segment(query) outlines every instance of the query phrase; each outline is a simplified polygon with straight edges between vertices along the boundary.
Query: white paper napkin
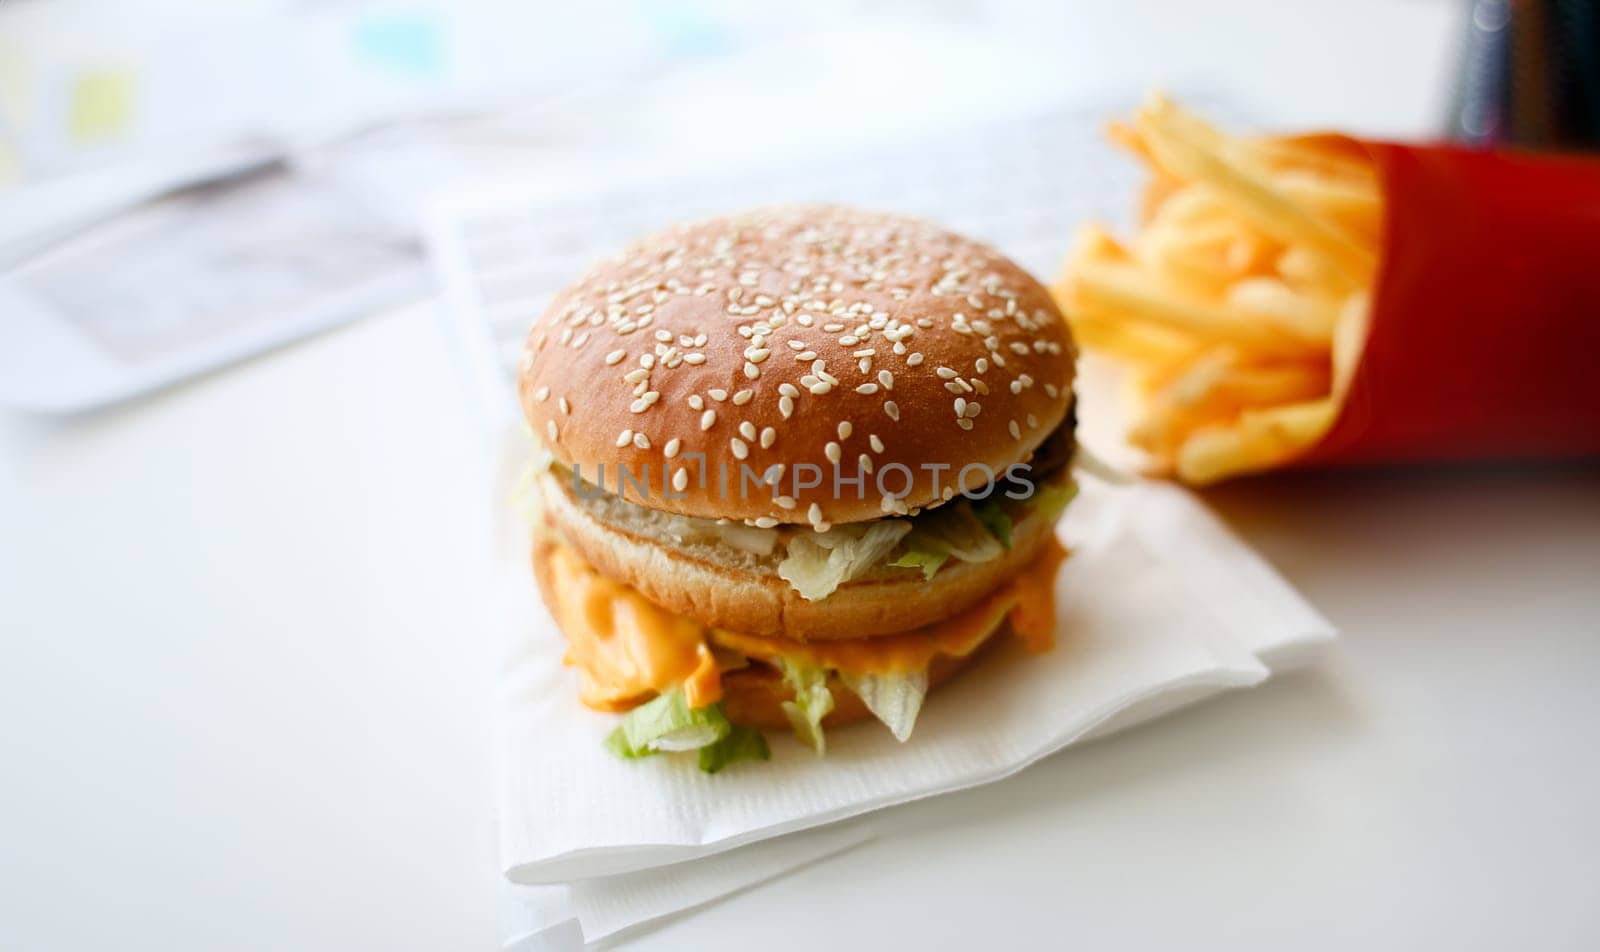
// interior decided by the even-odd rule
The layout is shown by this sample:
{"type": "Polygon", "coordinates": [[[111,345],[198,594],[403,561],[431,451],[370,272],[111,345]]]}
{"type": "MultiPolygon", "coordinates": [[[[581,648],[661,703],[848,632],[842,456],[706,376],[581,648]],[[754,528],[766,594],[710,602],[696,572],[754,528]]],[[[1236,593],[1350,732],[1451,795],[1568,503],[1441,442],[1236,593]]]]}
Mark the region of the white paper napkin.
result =
{"type": "Polygon", "coordinates": [[[716,775],[702,774],[691,759],[666,756],[624,763],[600,748],[616,717],[588,711],[576,701],[574,675],[561,665],[562,638],[541,605],[530,571],[528,531],[508,511],[501,520],[503,613],[510,628],[511,651],[503,677],[503,754],[500,813],[502,861],[508,878],[543,907],[538,922],[575,915],[588,941],[706,902],[870,838],[870,824],[770,839],[923,797],[998,780],[1084,737],[1108,733],[1231,688],[1258,683],[1334,636],[1330,625],[1185,491],[1163,484],[1106,485],[1086,478],[1061,527],[1071,553],[1057,580],[1057,648],[1037,657],[1003,645],[931,695],[908,744],[898,744],[885,728],[869,723],[830,732],[827,757],[820,758],[785,735],[771,737],[772,761],[738,764],[716,775]],[[525,887],[578,881],[564,894],[525,887]]]}

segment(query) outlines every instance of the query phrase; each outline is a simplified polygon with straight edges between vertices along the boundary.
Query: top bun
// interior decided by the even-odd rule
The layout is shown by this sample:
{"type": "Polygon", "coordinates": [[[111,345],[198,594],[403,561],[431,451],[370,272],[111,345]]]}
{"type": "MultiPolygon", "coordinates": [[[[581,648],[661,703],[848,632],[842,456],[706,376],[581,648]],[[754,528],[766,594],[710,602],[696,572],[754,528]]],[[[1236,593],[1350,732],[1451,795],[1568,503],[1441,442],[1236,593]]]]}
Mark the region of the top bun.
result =
{"type": "Polygon", "coordinates": [[[970,466],[964,486],[975,489],[1029,455],[1066,417],[1072,398],[1074,349],[1066,324],[1046,290],[1013,262],[988,247],[918,220],[840,207],[796,206],[765,209],[678,226],[639,241],[614,258],[602,261],[554,300],[530,331],[519,369],[521,405],[537,437],[582,479],[651,508],[692,516],[820,526],[875,519],[937,504],[953,496],[962,466],[970,466]]]}

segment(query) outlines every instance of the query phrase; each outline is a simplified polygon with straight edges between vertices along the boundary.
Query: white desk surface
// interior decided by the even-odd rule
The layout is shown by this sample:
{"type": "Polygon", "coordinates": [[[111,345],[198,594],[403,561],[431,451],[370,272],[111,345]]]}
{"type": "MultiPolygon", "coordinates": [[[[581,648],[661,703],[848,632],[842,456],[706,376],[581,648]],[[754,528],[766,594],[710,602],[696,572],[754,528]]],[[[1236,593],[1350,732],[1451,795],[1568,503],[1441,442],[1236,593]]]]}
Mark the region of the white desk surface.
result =
{"type": "MultiPolygon", "coordinates": [[[[120,409],[71,421],[0,417],[0,807],[0,947],[11,949],[488,949],[498,942],[488,722],[495,650],[484,614],[483,444],[445,332],[429,306],[384,315],[120,409]]],[[[1303,476],[1242,484],[1209,494],[1220,511],[1346,633],[1327,665],[1058,756],[1002,784],[911,806],[917,834],[896,834],[672,922],[641,945],[672,948],[955,947],[1045,939],[1081,947],[1593,947],[1600,930],[1600,774],[1594,733],[1600,720],[1600,468],[1578,465],[1303,476]]],[[[1194,76],[1288,115],[1394,133],[1423,130],[1442,104],[1457,15],[1443,4],[1193,5],[1141,3],[1065,47],[1089,76],[1142,86],[1194,76]],[[1135,15],[1158,8],[1168,27],[1142,56],[1135,15]],[[1232,14],[1248,7],[1267,22],[1253,30],[1232,14]]]]}

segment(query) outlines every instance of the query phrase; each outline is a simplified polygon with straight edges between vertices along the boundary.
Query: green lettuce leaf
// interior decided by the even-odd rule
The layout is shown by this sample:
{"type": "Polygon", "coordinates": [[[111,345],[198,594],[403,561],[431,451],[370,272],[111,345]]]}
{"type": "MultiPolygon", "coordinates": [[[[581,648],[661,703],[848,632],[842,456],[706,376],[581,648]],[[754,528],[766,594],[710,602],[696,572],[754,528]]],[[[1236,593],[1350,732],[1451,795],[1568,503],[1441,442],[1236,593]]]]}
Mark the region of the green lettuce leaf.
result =
{"type": "Polygon", "coordinates": [[[736,724],[725,737],[715,743],[699,748],[699,768],[708,773],[715,773],[729,764],[743,760],[770,760],[770,751],[762,734],[756,729],[736,724]]]}
{"type": "Polygon", "coordinates": [[[925,669],[907,674],[872,674],[856,675],[840,672],[840,679],[858,695],[869,710],[890,729],[897,740],[904,742],[910,737],[928,688],[928,674],[925,669]]]}
{"type": "Polygon", "coordinates": [[[870,568],[888,554],[912,528],[905,520],[889,519],[866,523],[839,525],[825,532],[800,532],[789,540],[786,556],[776,571],[804,598],[811,601],[824,599],[841,585],[870,568]]]}
{"type": "Polygon", "coordinates": [[[908,542],[908,549],[888,564],[896,567],[919,568],[922,572],[925,579],[931,579],[938,570],[950,557],[948,552],[931,550],[919,547],[913,539],[908,542]]]}
{"type": "Polygon", "coordinates": [[[825,752],[825,738],[821,724],[822,719],[833,709],[834,701],[827,683],[827,670],[819,666],[798,664],[786,659],[779,659],[779,665],[785,682],[794,690],[794,701],[785,701],[782,706],[798,739],[814,749],[819,755],[825,752]]]}
{"type": "Polygon", "coordinates": [[[926,578],[931,578],[949,557],[968,562],[986,562],[1002,556],[1009,542],[1010,520],[1005,523],[1006,543],[974,512],[974,507],[963,499],[920,514],[911,521],[911,531],[904,537],[904,552],[889,564],[897,566],[920,568],[926,578]]]}
{"type": "Polygon", "coordinates": [[[678,751],[698,749],[717,742],[729,734],[731,726],[718,705],[690,709],[682,690],[672,690],[636,708],[624,717],[622,724],[606,738],[605,747],[624,759],[633,759],[664,751],[678,751]]]}
{"type": "Polygon", "coordinates": [[[992,494],[989,498],[971,503],[973,512],[978,520],[1007,550],[1011,549],[1013,522],[996,495],[992,494]]]}
{"type": "Polygon", "coordinates": [[[1078,493],[1079,488],[1075,479],[1069,478],[1061,482],[1038,483],[1034,493],[1027,502],[1030,507],[1041,514],[1047,519],[1053,521],[1060,517],[1066,507],[1078,493]]]}

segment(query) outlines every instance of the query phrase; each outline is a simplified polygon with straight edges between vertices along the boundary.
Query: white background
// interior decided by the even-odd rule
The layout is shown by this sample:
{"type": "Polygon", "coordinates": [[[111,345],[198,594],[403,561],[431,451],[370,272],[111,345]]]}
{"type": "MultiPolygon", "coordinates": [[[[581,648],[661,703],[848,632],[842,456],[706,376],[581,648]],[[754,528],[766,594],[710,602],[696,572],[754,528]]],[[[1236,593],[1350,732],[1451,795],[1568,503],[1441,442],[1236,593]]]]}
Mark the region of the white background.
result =
{"type": "MultiPolygon", "coordinates": [[[[495,648],[488,635],[483,436],[474,400],[451,359],[453,342],[432,308],[416,305],[127,406],[78,420],[0,419],[0,947],[8,949],[489,949],[498,943],[489,727],[495,648]]],[[[1238,947],[1592,947],[1600,930],[1600,777],[1594,733],[1600,709],[1600,471],[1589,465],[1294,476],[1224,488],[1207,499],[1346,633],[1327,665],[1050,759],[1007,783],[911,806],[901,832],[673,922],[642,945],[701,949],[1011,945],[1238,947]]],[[[1461,10],[1446,3],[1169,3],[1061,4],[1062,13],[1023,22],[1065,84],[1088,92],[1203,83],[1293,125],[1336,124],[1389,135],[1431,133],[1446,104],[1461,10]]]]}

